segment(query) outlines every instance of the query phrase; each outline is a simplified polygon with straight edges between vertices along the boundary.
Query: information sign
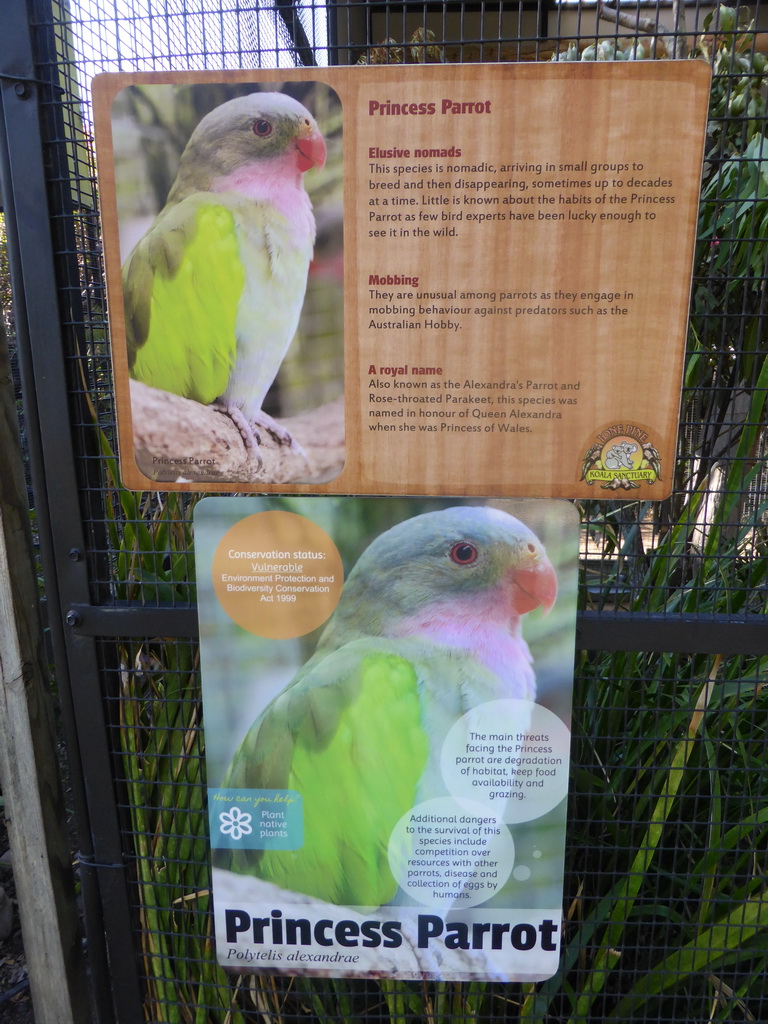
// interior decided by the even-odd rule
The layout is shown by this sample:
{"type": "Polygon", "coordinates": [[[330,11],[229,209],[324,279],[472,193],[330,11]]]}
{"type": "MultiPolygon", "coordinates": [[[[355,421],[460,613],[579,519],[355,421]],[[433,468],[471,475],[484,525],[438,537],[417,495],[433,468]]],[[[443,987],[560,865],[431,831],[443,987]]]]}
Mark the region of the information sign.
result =
{"type": "Polygon", "coordinates": [[[671,489],[710,75],[706,62],[692,61],[403,66],[98,76],[94,93],[123,477],[136,488],[278,491],[664,498],[671,489]]]}
{"type": "Polygon", "coordinates": [[[456,499],[205,498],[194,511],[217,958],[227,968],[252,972],[446,979],[542,980],[557,970],[562,930],[563,865],[576,607],[578,518],[572,504],[554,501],[463,502],[456,499]]]}

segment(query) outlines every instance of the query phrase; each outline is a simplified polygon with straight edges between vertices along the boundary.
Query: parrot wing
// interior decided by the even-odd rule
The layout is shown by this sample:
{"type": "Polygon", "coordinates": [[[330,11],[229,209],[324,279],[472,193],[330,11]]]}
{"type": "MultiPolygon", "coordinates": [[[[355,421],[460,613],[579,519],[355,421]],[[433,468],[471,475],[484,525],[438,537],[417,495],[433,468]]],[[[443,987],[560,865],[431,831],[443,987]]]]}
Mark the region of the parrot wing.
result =
{"type": "MultiPolygon", "coordinates": [[[[280,887],[332,903],[359,906],[379,906],[392,900],[398,887],[389,866],[388,843],[396,822],[423,797],[423,779],[430,759],[439,758],[442,736],[473,700],[470,679],[486,672],[474,659],[449,654],[445,648],[416,641],[363,638],[330,653],[316,654],[293,682],[269,706],[252,727],[234,757],[223,783],[224,788],[284,788],[299,791],[303,800],[304,842],[299,850],[220,850],[214,855],[217,866],[260,877],[280,887]]],[[[487,673],[489,696],[494,684],[492,673],[487,673]]]]}
{"type": "Polygon", "coordinates": [[[130,375],[147,384],[208,405],[225,391],[236,356],[236,315],[246,276],[240,258],[234,213],[213,195],[197,194],[164,209],[128,258],[123,271],[123,287],[130,375]]]}

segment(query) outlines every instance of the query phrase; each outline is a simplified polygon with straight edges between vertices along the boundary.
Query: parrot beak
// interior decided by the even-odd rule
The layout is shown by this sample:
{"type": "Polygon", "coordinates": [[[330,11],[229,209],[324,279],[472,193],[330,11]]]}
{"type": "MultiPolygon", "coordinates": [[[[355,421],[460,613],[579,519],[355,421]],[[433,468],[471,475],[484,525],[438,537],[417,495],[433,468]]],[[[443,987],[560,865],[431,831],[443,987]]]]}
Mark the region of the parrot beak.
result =
{"type": "Polygon", "coordinates": [[[326,147],[324,138],[316,128],[312,128],[308,134],[300,136],[295,143],[299,152],[298,161],[299,170],[303,173],[316,165],[319,169],[324,166],[326,158],[326,147]]]}
{"type": "Polygon", "coordinates": [[[514,586],[514,609],[519,614],[524,614],[541,605],[545,614],[549,612],[554,604],[557,593],[557,578],[554,568],[543,552],[533,551],[529,565],[515,570],[512,575],[514,586]]]}

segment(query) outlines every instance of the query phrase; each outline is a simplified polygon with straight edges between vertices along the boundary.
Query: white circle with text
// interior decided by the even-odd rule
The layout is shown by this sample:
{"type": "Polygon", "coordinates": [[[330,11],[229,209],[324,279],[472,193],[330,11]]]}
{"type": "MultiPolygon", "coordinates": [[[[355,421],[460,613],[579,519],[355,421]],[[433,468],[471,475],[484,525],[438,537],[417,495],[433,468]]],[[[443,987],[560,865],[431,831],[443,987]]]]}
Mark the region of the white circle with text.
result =
{"type": "Polygon", "coordinates": [[[514,844],[508,828],[496,814],[478,802],[441,797],[419,803],[403,815],[391,834],[388,851],[390,867],[401,888],[417,901],[425,905],[455,909],[474,906],[491,898],[506,882],[514,864],[514,844]]]}
{"type": "Polygon", "coordinates": [[[441,769],[444,782],[452,797],[482,802],[502,820],[509,823],[529,821],[543,815],[559,804],[567,793],[570,751],[570,732],[561,719],[548,709],[529,701],[510,699],[484,703],[470,710],[450,728],[441,753],[441,769]]]}

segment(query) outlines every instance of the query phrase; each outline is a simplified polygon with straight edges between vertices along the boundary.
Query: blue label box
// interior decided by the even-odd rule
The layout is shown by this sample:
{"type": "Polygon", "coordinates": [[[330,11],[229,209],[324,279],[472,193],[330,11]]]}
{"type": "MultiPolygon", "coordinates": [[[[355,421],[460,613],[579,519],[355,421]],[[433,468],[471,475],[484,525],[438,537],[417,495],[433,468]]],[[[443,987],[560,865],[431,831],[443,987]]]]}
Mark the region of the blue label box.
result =
{"type": "Polygon", "coordinates": [[[265,789],[231,789],[219,788],[209,790],[209,814],[211,846],[216,849],[296,850],[303,846],[303,808],[301,794],[293,790],[265,789]]]}

